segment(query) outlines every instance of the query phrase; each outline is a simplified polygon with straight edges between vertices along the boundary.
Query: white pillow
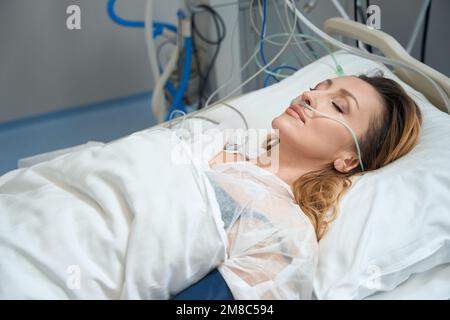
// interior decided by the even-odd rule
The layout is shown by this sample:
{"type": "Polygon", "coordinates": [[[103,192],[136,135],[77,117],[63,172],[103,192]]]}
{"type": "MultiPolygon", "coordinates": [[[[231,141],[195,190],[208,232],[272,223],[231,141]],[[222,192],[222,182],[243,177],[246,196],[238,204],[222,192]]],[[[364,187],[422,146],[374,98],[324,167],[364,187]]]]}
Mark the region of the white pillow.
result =
{"type": "Polygon", "coordinates": [[[445,300],[450,299],[450,264],[443,264],[424,272],[412,275],[408,280],[398,286],[395,290],[389,291],[381,291],[366,298],[369,300],[386,300],[399,299],[403,300],[407,299],[432,300],[445,300]]]}
{"type": "MultiPolygon", "coordinates": [[[[314,291],[317,299],[362,299],[376,292],[392,290],[413,275],[450,262],[450,117],[433,106],[419,93],[404,83],[385,67],[369,60],[338,51],[335,56],[347,75],[370,73],[378,69],[383,70],[384,75],[399,82],[416,101],[423,113],[423,126],[419,144],[410,154],[375,172],[368,173],[358,179],[343,198],[340,213],[325,237],[320,243],[320,252],[319,263],[314,285],[314,291]]],[[[251,127],[270,128],[272,119],[283,112],[293,98],[325,78],[336,77],[331,57],[327,56],[297,71],[295,75],[267,88],[259,90],[235,99],[231,104],[238,107],[247,118],[251,127]]],[[[210,113],[228,112],[223,107],[210,113]]]]}
{"type": "MultiPolygon", "coordinates": [[[[378,291],[390,291],[413,275],[433,268],[450,261],[450,116],[440,111],[428,102],[423,96],[402,82],[384,67],[385,76],[392,78],[402,84],[420,107],[423,115],[423,125],[419,145],[406,156],[383,168],[368,174],[359,179],[343,199],[340,214],[327,235],[320,243],[320,253],[318,270],[314,285],[315,295],[320,299],[346,298],[353,299],[362,299],[378,291]]],[[[348,70],[356,64],[354,58],[351,65],[344,69],[348,70]]],[[[450,289],[450,278],[447,285],[450,289]]]]}

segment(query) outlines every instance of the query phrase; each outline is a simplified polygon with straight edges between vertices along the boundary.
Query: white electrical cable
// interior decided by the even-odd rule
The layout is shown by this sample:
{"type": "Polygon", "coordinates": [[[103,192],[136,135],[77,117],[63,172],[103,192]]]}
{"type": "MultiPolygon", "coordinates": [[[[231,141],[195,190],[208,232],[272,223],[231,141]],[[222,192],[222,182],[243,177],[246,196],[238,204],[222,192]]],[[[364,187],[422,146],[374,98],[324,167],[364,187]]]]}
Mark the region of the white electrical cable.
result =
{"type": "MultiPolygon", "coordinates": [[[[209,104],[213,97],[218,94],[221,90],[228,86],[232,80],[232,77],[230,77],[227,81],[215,90],[209,97],[206,103],[205,108],[208,107],[209,104]]],[[[258,54],[259,50],[258,50],[253,53],[244,65],[240,68],[239,73],[243,73],[242,72],[254,59],[257,54],[258,54]]],[[[243,87],[241,86],[237,87],[239,88],[243,87]]]]}
{"type": "MultiPolygon", "coordinates": [[[[233,81],[234,75],[234,71],[236,63],[235,50],[231,50],[231,64],[230,73],[226,81],[224,82],[227,84],[233,81]]],[[[235,40],[237,32],[237,28],[239,24],[239,11],[236,16],[236,18],[233,25],[233,29],[232,31],[230,43],[232,44],[235,43],[235,40]]],[[[219,89],[218,93],[220,91],[219,89]]],[[[220,89],[222,88],[221,86],[220,89]]]]}
{"type": "MultiPolygon", "coordinates": [[[[299,49],[307,59],[311,62],[315,61],[314,60],[314,57],[311,58],[304,50],[302,46],[298,43],[297,38],[298,37],[294,37],[294,40],[296,44],[299,49]]],[[[285,15],[289,28],[295,28],[296,26],[295,24],[291,25],[290,18],[288,12],[288,8],[289,7],[285,6],[285,15]]],[[[294,5],[295,7],[295,2],[294,5]]]]}
{"type": "MultiPolygon", "coordinates": [[[[331,57],[336,67],[334,67],[328,63],[324,62],[323,63],[329,66],[333,70],[340,76],[343,75],[342,68],[337,61],[331,49],[327,47],[325,43],[321,40],[309,35],[303,34],[295,34],[296,39],[298,37],[304,39],[308,39],[300,41],[300,43],[304,43],[315,42],[319,44],[320,46],[324,48],[331,57]]],[[[286,78],[292,76],[290,75],[277,74],[265,69],[265,73],[279,77],[283,77],[286,78]]],[[[274,34],[267,37],[264,40],[273,38],[282,37],[282,36],[286,37],[290,34],[284,33],[279,34],[274,34]]],[[[259,68],[264,68],[259,61],[255,56],[254,59],[256,63],[259,68]]],[[[259,43],[255,49],[257,53],[259,50],[259,43]]],[[[291,44],[292,47],[297,44],[291,44]]]]}
{"type": "Polygon", "coordinates": [[[338,0],[331,0],[333,4],[339,13],[344,19],[348,20],[352,20],[348,15],[338,0]]]}
{"type": "MultiPolygon", "coordinates": [[[[274,6],[278,17],[281,25],[284,32],[289,32],[287,31],[291,29],[287,27],[282,16],[278,7],[278,3],[277,2],[274,6]]],[[[258,35],[259,37],[259,33],[257,33],[258,35]]],[[[282,45],[285,43],[280,44],[282,45]]],[[[279,45],[278,43],[277,45],[279,45]]]]}
{"type": "MultiPolygon", "coordinates": [[[[252,28],[258,37],[261,37],[261,34],[255,23],[252,11],[254,4],[255,0],[251,0],[249,7],[250,15],[250,21],[252,28]]],[[[289,32],[292,28],[289,22],[289,28],[287,28],[282,17],[276,2],[274,5],[278,16],[280,21],[280,23],[285,32],[289,32]]],[[[298,45],[296,40],[296,44],[305,57],[311,62],[313,62],[315,58],[311,58],[305,51],[304,48],[298,45]]],[[[264,41],[270,44],[278,46],[283,46],[284,44],[265,38],[264,41]]],[[[263,17],[263,12],[261,8],[261,2],[262,1],[258,0],[258,10],[260,14],[261,22],[263,17]]],[[[289,17],[286,12],[288,11],[285,5],[285,12],[286,18],[290,23],[289,17]]],[[[301,61],[297,55],[295,55],[300,65],[302,65],[301,61]]],[[[315,6],[314,0],[311,5],[315,6]]]]}
{"type": "MultiPolygon", "coordinates": [[[[353,22],[353,19],[350,19],[350,18],[338,0],[331,0],[335,7],[338,11],[341,16],[345,19],[348,20],[352,20],[353,22]]],[[[358,41],[358,46],[359,48],[364,50],[367,51],[364,46],[362,42],[360,41],[358,41]]]]}
{"type": "Polygon", "coordinates": [[[309,1],[305,3],[302,9],[305,13],[309,13],[310,12],[315,8],[317,4],[317,0],[309,0],[309,1]]]}
{"type": "Polygon", "coordinates": [[[431,3],[431,0],[425,0],[422,4],[415,26],[407,46],[406,47],[406,51],[411,54],[413,48],[422,25],[426,15],[426,12],[431,3]]]}
{"type": "MultiPolygon", "coordinates": [[[[259,38],[261,36],[260,32],[257,27],[254,20],[253,13],[253,9],[254,1],[256,0],[251,0],[249,7],[249,13],[250,11],[249,17],[250,15],[250,21],[252,28],[259,38]]],[[[283,43],[279,43],[271,41],[267,41],[268,43],[276,45],[283,45],[283,43]]]]}
{"type": "Polygon", "coordinates": [[[425,78],[432,84],[443,100],[446,106],[448,111],[450,112],[450,99],[440,86],[431,78],[423,72],[401,61],[369,53],[350,46],[343,43],[335,39],[317,27],[304,16],[300,11],[295,8],[289,0],[285,0],[285,2],[301,21],[320,37],[334,46],[342,49],[353,54],[360,56],[364,58],[377,61],[386,64],[406,68],[421,75],[425,78]]]}
{"type": "Polygon", "coordinates": [[[190,12],[195,13],[200,13],[204,12],[204,10],[203,8],[199,8],[194,2],[193,0],[186,0],[187,8],[188,8],[190,12]]]}
{"type": "MultiPolygon", "coordinates": [[[[264,67],[259,70],[240,85],[234,89],[223,98],[214,104],[218,104],[224,101],[233,95],[237,91],[251,81],[261,73],[265,70],[277,60],[289,45],[295,33],[295,24],[297,21],[297,15],[294,22],[294,29],[293,27],[290,34],[285,44],[273,58],[264,67]]],[[[211,94],[206,102],[204,109],[208,108],[210,102],[215,94],[222,89],[223,85],[211,94]]],[[[250,63],[254,56],[254,54],[249,60],[241,69],[241,71],[250,63]]],[[[294,0],[286,0],[286,4],[294,0]]]]}
{"type": "MultiPolygon", "coordinates": [[[[250,19],[251,25],[253,29],[258,37],[262,37],[260,32],[256,26],[254,21],[252,12],[253,4],[255,0],[252,0],[250,6],[250,19]]],[[[275,3],[274,5],[282,27],[285,32],[288,33],[292,28],[291,26],[287,28],[282,17],[278,7],[278,3],[275,3]]],[[[281,43],[274,41],[271,40],[264,37],[264,42],[274,45],[278,46],[282,46],[286,43],[281,43]]],[[[299,48],[300,50],[306,58],[312,62],[313,61],[310,57],[304,50],[301,46],[299,48]]],[[[261,20],[262,22],[263,17],[263,13],[261,7],[261,2],[258,0],[258,3],[261,20]]],[[[300,65],[304,65],[303,64],[301,60],[298,56],[299,55],[295,55],[295,56],[297,60],[300,65]]],[[[298,44],[296,40],[296,44],[298,47],[298,44]]],[[[287,10],[286,6],[285,7],[287,10]]]]}
{"type": "Polygon", "coordinates": [[[173,71],[177,66],[179,54],[178,44],[172,51],[169,60],[165,66],[163,73],[156,82],[156,84],[152,94],[151,104],[154,115],[158,122],[159,123],[163,121],[167,107],[164,95],[164,88],[165,84],[169,78],[173,71]]]}
{"type": "Polygon", "coordinates": [[[145,40],[147,47],[147,52],[154,83],[155,83],[150,105],[154,115],[159,123],[163,121],[164,114],[166,106],[164,95],[164,85],[174,68],[173,63],[174,65],[173,59],[176,58],[175,63],[176,64],[178,57],[178,52],[175,57],[173,52],[165,70],[162,76],[160,74],[155,43],[153,37],[153,12],[152,10],[153,0],[147,0],[145,10],[145,40]]]}

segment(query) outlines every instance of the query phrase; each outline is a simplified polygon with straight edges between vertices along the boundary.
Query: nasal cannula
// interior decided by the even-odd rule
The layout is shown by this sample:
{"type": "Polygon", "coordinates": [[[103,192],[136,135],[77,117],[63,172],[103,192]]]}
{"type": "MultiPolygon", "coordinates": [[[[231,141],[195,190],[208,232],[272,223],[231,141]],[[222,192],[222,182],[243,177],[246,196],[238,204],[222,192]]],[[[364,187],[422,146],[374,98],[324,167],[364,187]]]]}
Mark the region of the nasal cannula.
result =
{"type": "Polygon", "coordinates": [[[358,140],[353,130],[346,123],[341,120],[337,119],[322,112],[314,108],[308,104],[302,99],[300,97],[296,98],[291,101],[291,105],[299,105],[311,111],[319,114],[324,117],[337,122],[344,126],[350,133],[355,143],[359,161],[360,166],[362,171],[364,171],[364,168],[362,160],[360,148],[358,140]]]}

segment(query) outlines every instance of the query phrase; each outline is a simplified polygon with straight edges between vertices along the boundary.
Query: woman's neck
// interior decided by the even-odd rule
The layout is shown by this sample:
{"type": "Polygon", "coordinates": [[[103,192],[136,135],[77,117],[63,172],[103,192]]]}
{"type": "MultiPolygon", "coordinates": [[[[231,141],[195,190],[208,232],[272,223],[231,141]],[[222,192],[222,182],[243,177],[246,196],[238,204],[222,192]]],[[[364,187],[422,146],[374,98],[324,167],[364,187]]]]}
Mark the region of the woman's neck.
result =
{"type": "Polygon", "coordinates": [[[262,168],[271,172],[278,176],[282,180],[291,186],[298,178],[307,173],[313,171],[320,169],[317,164],[308,159],[290,154],[280,143],[276,145],[277,150],[270,150],[254,159],[250,160],[255,164],[262,168]]]}

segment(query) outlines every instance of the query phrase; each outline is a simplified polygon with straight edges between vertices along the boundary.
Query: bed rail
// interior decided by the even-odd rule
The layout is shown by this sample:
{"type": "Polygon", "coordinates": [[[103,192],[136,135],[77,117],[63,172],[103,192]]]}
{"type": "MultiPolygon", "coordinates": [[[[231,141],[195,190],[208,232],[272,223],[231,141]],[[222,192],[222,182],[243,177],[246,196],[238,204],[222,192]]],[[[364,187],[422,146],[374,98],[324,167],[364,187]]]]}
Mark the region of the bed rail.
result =
{"type": "MultiPolygon", "coordinates": [[[[326,20],[324,27],[325,32],[331,35],[339,35],[361,41],[379,49],[386,57],[399,60],[425,73],[437,83],[446,93],[450,98],[450,78],[427,65],[417,60],[408,54],[398,41],[388,34],[379,30],[372,29],[363,24],[353,21],[336,17],[326,20]]],[[[394,71],[397,76],[412,87],[421,92],[437,107],[444,112],[449,113],[443,100],[432,84],[419,74],[404,68],[399,68],[395,67],[394,71]]]]}

